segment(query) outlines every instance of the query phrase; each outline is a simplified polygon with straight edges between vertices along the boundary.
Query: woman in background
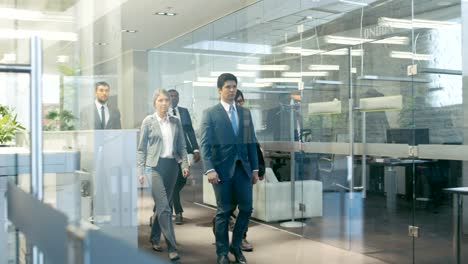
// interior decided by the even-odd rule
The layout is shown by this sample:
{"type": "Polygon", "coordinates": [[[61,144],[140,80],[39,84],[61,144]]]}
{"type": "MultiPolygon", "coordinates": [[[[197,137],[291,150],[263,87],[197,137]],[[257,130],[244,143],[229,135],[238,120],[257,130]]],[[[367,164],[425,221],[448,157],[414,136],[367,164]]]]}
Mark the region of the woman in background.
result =
{"type": "Polygon", "coordinates": [[[154,92],[153,99],[153,105],[155,109],[155,113],[146,117],[142,123],[138,148],[137,157],[139,181],[142,185],[144,181],[144,171],[146,166],[151,167],[152,185],[152,194],[156,207],[155,216],[151,219],[153,220],[150,239],[154,251],[163,251],[160,242],[160,231],[164,235],[168,249],[170,259],[174,261],[180,259],[176,246],[176,242],[172,218],[172,211],[168,197],[172,197],[177,178],[179,168],[178,163],[181,163],[182,173],[185,178],[190,174],[187,156],[186,146],[181,123],[179,119],[167,114],[170,106],[170,94],[165,90],[159,89],[154,92]]]}

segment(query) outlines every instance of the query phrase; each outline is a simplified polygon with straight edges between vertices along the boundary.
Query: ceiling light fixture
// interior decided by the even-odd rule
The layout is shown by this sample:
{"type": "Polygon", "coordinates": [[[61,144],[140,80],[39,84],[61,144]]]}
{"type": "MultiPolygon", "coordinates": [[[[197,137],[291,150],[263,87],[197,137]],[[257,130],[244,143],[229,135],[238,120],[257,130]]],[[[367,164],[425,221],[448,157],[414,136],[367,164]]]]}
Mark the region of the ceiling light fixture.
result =
{"type": "Polygon", "coordinates": [[[60,13],[55,14],[51,13],[46,14],[38,11],[22,9],[10,8],[0,8],[0,19],[16,20],[33,21],[39,21],[62,22],[73,22],[73,16],[63,15],[60,13]]]}
{"type": "Polygon", "coordinates": [[[297,83],[301,82],[301,78],[258,78],[254,81],[257,83],[297,83]]]}
{"type": "Polygon", "coordinates": [[[414,19],[410,20],[406,19],[400,19],[384,17],[380,17],[378,20],[378,26],[384,26],[396,28],[402,28],[406,29],[417,28],[431,28],[436,29],[454,26],[460,25],[459,23],[453,22],[442,21],[432,20],[414,19]]]}
{"type": "Polygon", "coordinates": [[[222,74],[225,73],[230,73],[238,77],[254,77],[256,76],[256,72],[251,72],[233,71],[214,71],[210,73],[210,76],[217,77],[222,74]]]}
{"type": "MultiPolygon", "coordinates": [[[[335,56],[340,55],[348,55],[348,49],[344,48],[343,49],[339,49],[330,51],[323,53],[323,55],[331,55],[335,56]]],[[[351,52],[351,56],[362,56],[364,52],[363,51],[362,49],[352,49],[351,52]]]]}
{"type": "Polygon", "coordinates": [[[24,29],[19,30],[9,29],[3,28],[5,29],[0,29],[0,39],[29,39],[33,36],[38,36],[46,40],[72,41],[77,41],[77,34],[72,32],[47,31],[39,30],[22,30],[24,29]]]}
{"type": "Polygon", "coordinates": [[[319,84],[334,85],[338,85],[345,84],[341,81],[327,80],[315,80],[311,82],[314,84],[319,84]]]}
{"type": "Polygon", "coordinates": [[[11,63],[16,62],[16,60],[17,58],[15,53],[6,53],[2,56],[4,57],[0,60],[0,63],[11,63]]]}
{"type": "Polygon", "coordinates": [[[178,13],[166,12],[156,12],[155,15],[170,16],[176,16],[177,14],[178,13]]]}
{"type": "Polygon", "coordinates": [[[403,37],[396,36],[392,37],[379,40],[372,42],[374,44],[390,44],[403,45],[407,45],[409,42],[409,38],[407,37],[403,37]]]}
{"type": "Polygon", "coordinates": [[[271,54],[271,46],[269,45],[257,44],[237,42],[227,41],[215,41],[204,40],[195,43],[184,46],[184,48],[191,49],[208,50],[221,51],[241,53],[254,54],[271,54]]]}
{"type": "Polygon", "coordinates": [[[330,36],[326,36],[325,41],[328,43],[336,44],[349,45],[355,45],[362,44],[362,43],[374,41],[374,39],[353,38],[351,37],[335,36],[331,35],[330,36]]]}
{"type": "Polygon", "coordinates": [[[324,52],[323,50],[305,49],[298,47],[287,46],[282,49],[283,53],[294,54],[299,54],[303,56],[308,56],[324,52]]]}
{"type": "Polygon", "coordinates": [[[290,66],[288,65],[266,65],[248,64],[238,64],[237,67],[238,70],[248,70],[267,71],[285,71],[290,69],[290,66]]]}
{"type": "Polygon", "coordinates": [[[311,72],[284,72],[282,73],[282,77],[296,78],[305,77],[323,77],[328,76],[328,72],[322,71],[315,71],[311,72]]]}
{"type": "Polygon", "coordinates": [[[136,33],[139,31],[137,30],[124,29],[120,32],[125,33],[136,33]]]}
{"type": "Polygon", "coordinates": [[[338,65],[309,65],[308,69],[311,70],[323,71],[334,70],[339,70],[340,68],[340,66],[338,65]]]}
{"type": "Polygon", "coordinates": [[[204,82],[215,83],[217,82],[217,78],[213,77],[197,77],[197,81],[200,82],[204,82]]]}
{"type": "Polygon", "coordinates": [[[192,82],[192,85],[195,87],[212,87],[216,86],[216,83],[212,82],[192,82]]]}
{"type": "Polygon", "coordinates": [[[363,6],[368,6],[368,3],[362,2],[353,1],[349,0],[339,0],[339,2],[350,4],[354,5],[363,6]]]}
{"type": "Polygon", "coordinates": [[[432,55],[428,54],[418,54],[410,52],[391,51],[390,56],[390,57],[395,58],[407,59],[420,60],[430,60],[432,59],[432,55]]]}
{"type": "Polygon", "coordinates": [[[241,82],[240,85],[240,87],[245,88],[249,87],[254,88],[259,88],[270,87],[274,84],[272,83],[255,83],[241,82]]]}
{"type": "Polygon", "coordinates": [[[57,57],[57,61],[55,62],[60,63],[68,63],[69,61],[69,56],[63,55],[58,55],[57,57]]]}
{"type": "Polygon", "coordinates": [[[384,76],[368,75],[364,75],[362,76],[358,76],[357,79],[360,80],[368,80],[372,81],[374,80],[385,81],[389,81],[396,82],[394,81],[402,82],[406,82],[425,83],[429,83],[433,82],[429,79],[420,79],[409,77],[400,77],[384,76]]]}
{"type": "MultiPolygon", "coordinates": [[[[294,54],[299,54],[303,56],[320,55],[328,55],[335,56],[344,55],[348,55],[348,49],[345,48],[328,51],[324,50],[304,49],[297,47],[288,46],[283,48],[283,52],[285,53],[294,54]]],[[[353,49],[351,53],[352,56],[362,56],[364,50],[360,49],[353,49]]]]}

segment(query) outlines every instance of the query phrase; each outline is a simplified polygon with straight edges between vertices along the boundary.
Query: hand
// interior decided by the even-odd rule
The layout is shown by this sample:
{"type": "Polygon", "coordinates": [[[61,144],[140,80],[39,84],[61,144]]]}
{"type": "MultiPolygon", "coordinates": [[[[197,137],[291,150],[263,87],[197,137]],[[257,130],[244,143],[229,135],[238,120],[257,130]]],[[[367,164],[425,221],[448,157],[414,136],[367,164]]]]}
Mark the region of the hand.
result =
{"type": "Polygon", "coordinates": [[[138,178],[139,181],[142,186],[144,183],[145,176],[144,175],[140,175],[138,178]]]}
{"type": "Polygon", "coordinates": [[[200,153],[198,152],[194,152],[193,155],[193,159],[195,163],[200,161],[200,153]]]}
{"type": "Polygon", "coordinates": [[[262,176],[258,175],[260,176],[258,177],[260,181],[264,180],[265,176],[265,174],[261,175],[262,176]]]}
{"type": "Polygon", "coordinates": [[[182,174],[184,178],[188,178],[186,177],[190,176],[190,172],[189,168],[185,168],[183,169],[182,170],[182,174]]]}
{"type": "Polygon", "coordinates": [[[252,184],[256,184],[258,181],[259,180],[258,171],[253,171],[252,174],[252,184]]]}
{"type": "Polygon", "coordinates": [[[207,174],[208,178],[208,181],[213,184],[217,184],[221,181],[220,180],[216,171],[212,170],[214,171],[212,171],[207,174]]]}

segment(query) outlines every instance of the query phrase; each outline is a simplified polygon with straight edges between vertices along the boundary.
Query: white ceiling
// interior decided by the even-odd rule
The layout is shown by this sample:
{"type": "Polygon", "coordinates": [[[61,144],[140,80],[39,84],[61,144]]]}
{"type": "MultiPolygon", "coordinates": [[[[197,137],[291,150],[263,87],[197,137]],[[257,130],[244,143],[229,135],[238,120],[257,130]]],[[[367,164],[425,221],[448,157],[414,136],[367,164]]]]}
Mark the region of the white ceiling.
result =
{"type": "Polygon", "coordinates": [[[121,9],[122,19],[122,29],[135,29],[139,32],[134,34],[128,33],[123,34],[123,50],[133,49],[140,50],[144,50],[156,47],[175,38],[213,21],[228,14],[236,11],[257,1],[258,0],[238,0],[234,1],[204,0],[164,0],[160,1],[148,0],[130,0],[123,4],[121,9]],[[154,15],[155,12],[165,12],[170,11],[178,14],[172,17],[154,15]]]}

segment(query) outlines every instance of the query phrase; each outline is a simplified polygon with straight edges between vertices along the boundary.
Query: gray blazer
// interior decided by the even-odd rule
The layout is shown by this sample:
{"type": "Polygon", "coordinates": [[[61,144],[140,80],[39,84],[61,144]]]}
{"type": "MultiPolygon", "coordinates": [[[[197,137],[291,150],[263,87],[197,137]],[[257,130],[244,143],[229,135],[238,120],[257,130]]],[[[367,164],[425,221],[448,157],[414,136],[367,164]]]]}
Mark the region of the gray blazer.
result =
{"type": "MultiPolygon", "coordinates": [[[[144,175],[145,166],[156,167],[163,149],[164,148],[162,134],[159,123],[156,117],[152,114],[147,116],[142,123],[140,134],[140,139],[137,151],[137,159],[138,175],[144,175]]],[[[180,120],[172,116],[168,116],[173,134],[173,157],[180,163],[182,168],[188,168],[186,145],[182,127],[180,120]]]]}

